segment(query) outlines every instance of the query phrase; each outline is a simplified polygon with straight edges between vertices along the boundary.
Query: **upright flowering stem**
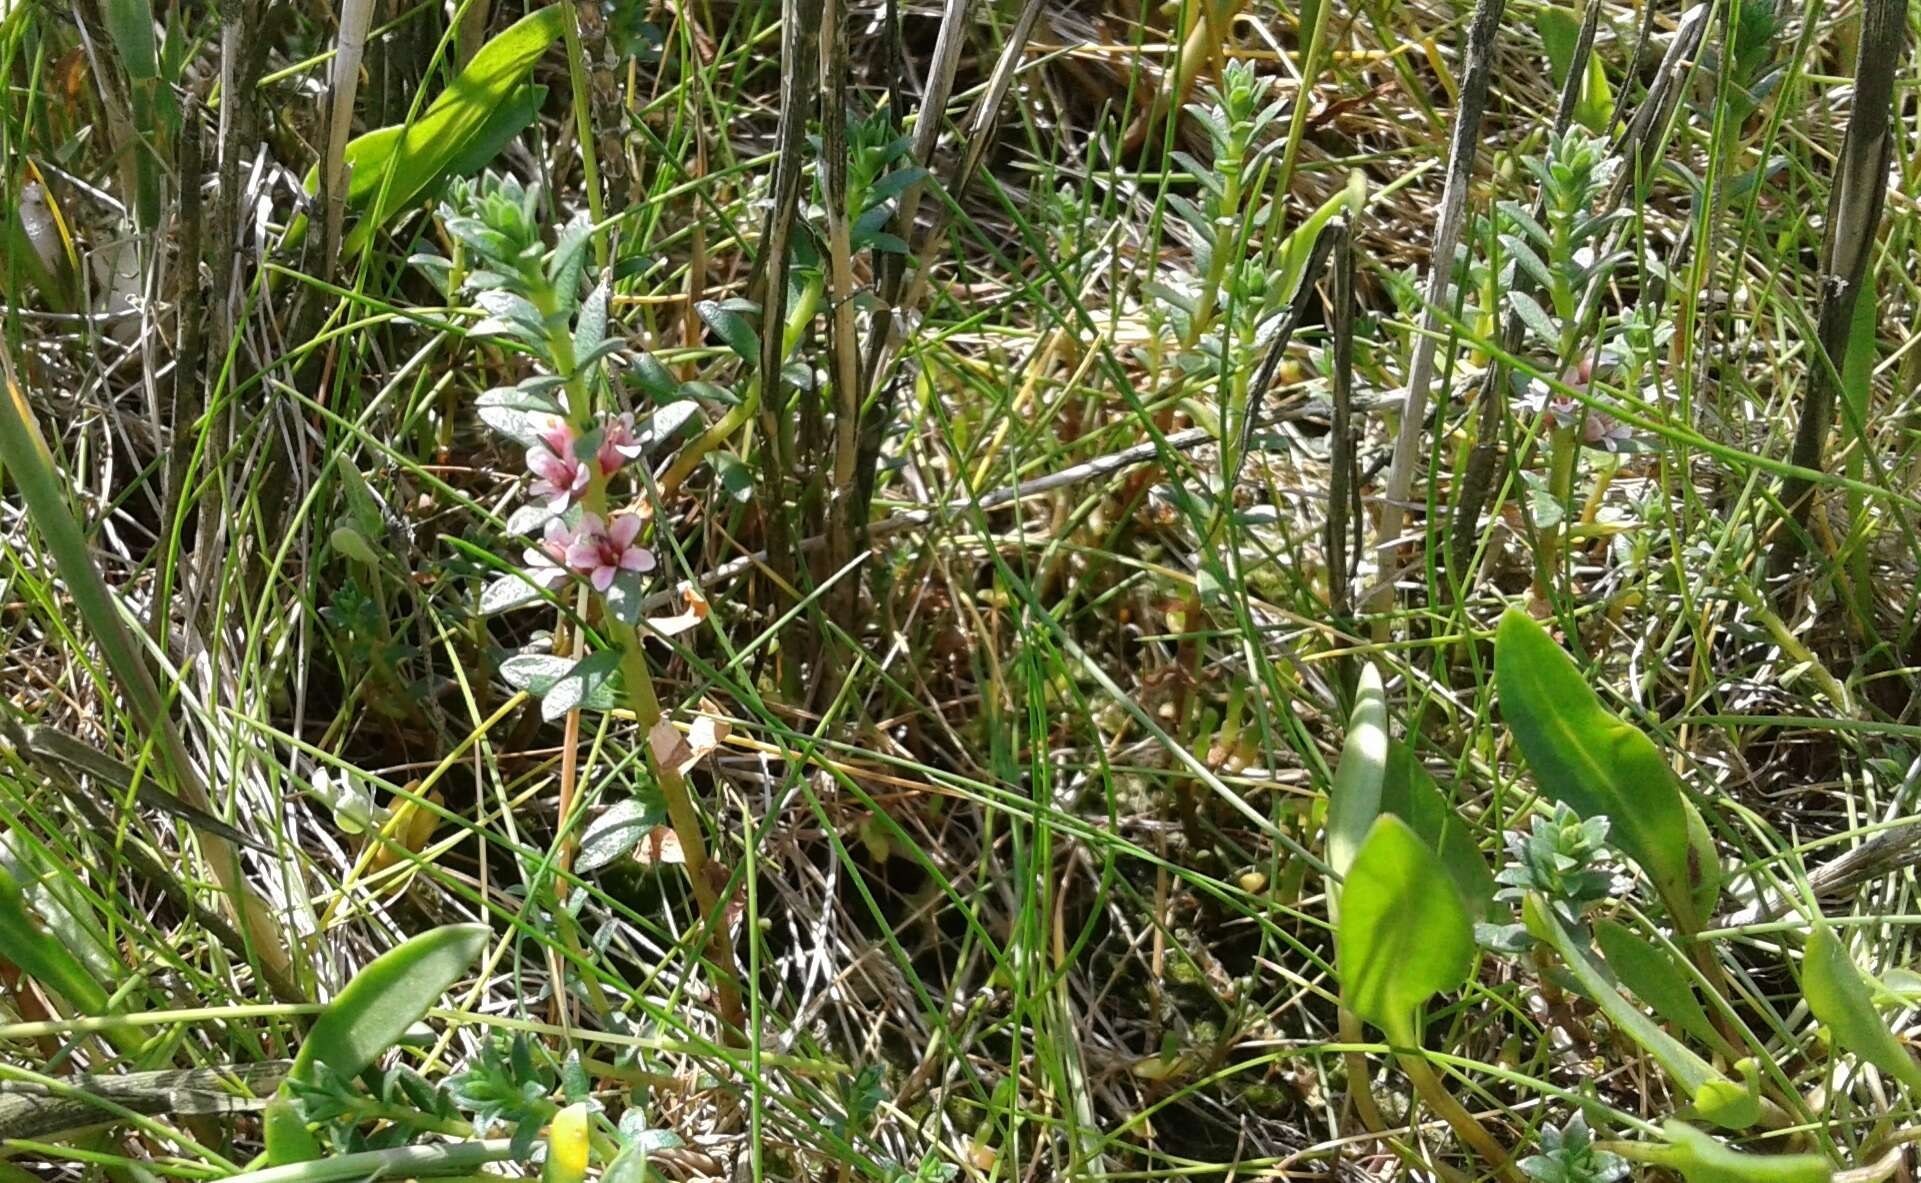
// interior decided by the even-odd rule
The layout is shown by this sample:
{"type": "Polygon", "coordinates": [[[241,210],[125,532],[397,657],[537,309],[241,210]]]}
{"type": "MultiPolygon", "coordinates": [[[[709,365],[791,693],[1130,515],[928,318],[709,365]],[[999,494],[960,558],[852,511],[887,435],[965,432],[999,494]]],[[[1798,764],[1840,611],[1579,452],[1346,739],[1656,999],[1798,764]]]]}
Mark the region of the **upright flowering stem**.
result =
{"type": "MultiPolygon", "coordinates": [[[[511,409],[510,419],[487,421],[525,447],[532,494],[549,518],[540,538],[526,550],[520,578],[558,595],[573,589],[581,621],[593,621],[598,606],[601,634],[608,638],[643,738],[645,758],[661,790],[701,912],[718,1011],[731,1039],[743,1024],[735,957],[719,891],[726,878],[709,859],[701,819],[685,779],[682,745],[661,742],[674,735],[660,704],[640,637],[637,604],[639,581],[656,563],[640,541],[645,514],[610,511],[609,478],[645,450],[629,416],[603,417],[595,405],[595,376],[619,343],[607,334],[610,288],[605,281],[580,298],[590,244],[605,266],[604,242],[592,240],[595,221],[576,216],[549,246],[540,229],[540,192],[501,177],[478,188],[456,181],[452,200],[441,207],[443,225],[475,265],[464,282],[486,314],[485,331],[517,339],[541,359],[547,372],[482,397],[482,408],[511,409]]],[[[577,850],[580,699],[566,703],[555,864],[565,878],[577,850]]],[[[588,677],[587,630],[580,628],[568,645],[578,680],[588,677]]],[[[578,954],[578,936],[565,908],[557,916],[564,945],[578,954]]],[[[459,267],[445,259],[433,263],[451,276],[459,267]]],[[[597,1008],[607,1004],[597,991],[590,997],[597,1008]]],[[[555,957],[556,982],[564,969],[555,957]]],[[[548,691],[547,705],[560,705],[548,691]]]]}
{"type": "Polygon", "coordinates": [[[1566,515],[1572,492],[1579,449],[1579,425],[1557,425],[1551,429],[1550,440],[1548,489],[1551,497],[1563,510],[1563,517],[1545,531],[1541,544],[1541,575],[1543,595],[1550,593],[1556,581],[1556,572],[1560,564],[1561,546],[1567,526],[1566,515]]]}
{"type": "MultiPolygon", "coordinates": [[[[620,655],[623,683],[641,734],[646,759],[662,793],[704,924],[708,925],[708,956],[717,977],[715,988],[721,1019],[737,1029],[744,1021],[733,949],[707,852],[701,819],[681,769],[660,759],[650,738],[664,717],[637,629],[611,612],[603,614],[603,625],[620,655]]],[[[633,540],[607,519],[607,479],[611,466],[595,458],[582,462],[588,477],[578,499],[584,511],[578,546],[594,544],[597,526],[607,522],[599,539],[611,542],[615,554],[599,561],[618,571],[621,554],[633,540]]],[[[596,421],[586,377],[576,362],[572,338],[563,327],[549,333],[549,350],[557,373],[564,375],[569,425],[576,437],[590,434],[596,421]]],[[[564,775],[559,824],[563,835],[559,859],[563,868],[570,865],[576,841],[568,826],[575,803],[572,780],[564,775]]],[[[551,287],[532,292],[534,304],[551,325],[565,321],[556,312],[557,301],[551,287]]],[[[568,761],[578,738],[578,710],[568,713],[568,761]]],[[[581,588],[585,609],[590,585],[604,593],[606,586],[593,578],[581,588]]],[[[576,639],[576,657],[584,647],[584,637],[576,639]]]]}

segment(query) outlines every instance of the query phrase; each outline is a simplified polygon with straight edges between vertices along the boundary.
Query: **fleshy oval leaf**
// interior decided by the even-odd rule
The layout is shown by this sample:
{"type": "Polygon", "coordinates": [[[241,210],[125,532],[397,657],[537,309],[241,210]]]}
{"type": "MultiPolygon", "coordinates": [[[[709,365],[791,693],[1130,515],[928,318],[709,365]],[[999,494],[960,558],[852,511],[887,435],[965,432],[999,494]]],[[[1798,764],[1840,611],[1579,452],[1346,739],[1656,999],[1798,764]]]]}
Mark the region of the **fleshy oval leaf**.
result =
{"type": "Polygon", "coordinates": [[[421,933],[372,961],[355,975],[321,1014],[299,1050],[288,1078],[289,1082],[312,1083],[316,1064],[324,1064],[342,1078],[352,1078],[404,1035],[455,982],[465,975],[488,941],[491,931],[483,924],[448,925],[421,933]]]}
{"type": "Polygon", "coordinates": [[[1432,995],[1462,986],[1471,971],[1474,952],[1472,924],[1438,857],[1402,819],[1383,815],[1375,821],[1348,871],[1336,937],[1338,970],[1343,1003],[1399,1043],[1413,1043],[1418,1035],[1417,1012],[1432,995]]]}
{"type": "Polygon", "coordinates": [[[1688,805],[1670,768],[1647,735],[1610,713],[1566,652],[1528,614],[1510,607],[1499,624],[1496,643],[1496,678],[1502,712],[1542,792],[1586,817],[1608,816],[1616,844],[1643,868],[1678,925],[1686,932],[1698,931],[1718,895],[1720,871],[1704,826],[1688,805]]]}
{"type": "Polygon", "coordinates": [[[1327,861],[1337,876],[1345,876],[1378,814],[1388,753],[1387,714],[1383,682],[1377,668],[1371,662],[1362,666],[1355,703],[1349,719],[1344,745],[1329,793],[1327,820],[1327,861]]]}
{"type": "Polygon", "coordinates": [[[1835,1044],[1901,1081],[1911,1090],[1921,1090],[1921,1065],[1905,1050],[1876,1011],[1869,983],[1827,925],[1818,922],[1807,939],[1802,974],[1802,991],[1815,1018],[1830,1029],[1835,1044]]]}

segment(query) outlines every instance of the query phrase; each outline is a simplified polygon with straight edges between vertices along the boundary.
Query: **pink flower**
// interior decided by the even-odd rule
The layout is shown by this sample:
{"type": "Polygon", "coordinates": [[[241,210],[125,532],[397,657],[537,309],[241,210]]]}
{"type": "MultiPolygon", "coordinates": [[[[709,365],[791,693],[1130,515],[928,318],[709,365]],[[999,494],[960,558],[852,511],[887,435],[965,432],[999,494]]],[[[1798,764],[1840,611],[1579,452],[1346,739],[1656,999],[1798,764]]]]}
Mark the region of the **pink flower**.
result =
{"type": "Polygon", "coordinates": [[[609,476],[620,469],[625,463],[640,456],[645,448],[635,432],[633,414],[627,413],[607,421],[604,427],[603,437],[596,458],[602,476],[609,476]]]}
{"type": "Polygon", "coordinates": [[[1590,410],[1584,425],[1583,441],[1587,446],[1606,450],[1611,452],[1618,451],[1632,439],[1631,427],[1605,412],[1590,410]]]}
{"type": "Polygon", "coordinates": [[[566,419],[559,415],[535,413],[529,416],[529,422],[549,451],[558,457],[571,458],[575,456],[574,445],[579,436],[566,419]]]}
{"type": "Polygon", "coordinates": [[[536,546],[526,548],[523,555],[528,577],[535,583],[550,590],[558,588],[568,580],[570,572],[566,564],[569,549],[574,540],[574,533],[556,516],[547,521],[543,538],[536,546]]]}
{"type": "MultiPolygon", "coordinates": [[[[1520,400],[1520,405],[1532,414],[1551,413],[1555,428],[1573,427],[1580,419],[1581,403],[1573,397],[1552,391],[1544,381],[1529,382],[1526,394],[1520,400]]],[[[1592,355],[1586,355],[1568,368],[1561,377],[1562,385],[1579,390],[1586,390],[1594,377],[1595,361],[1592,355]]]]}
{"type": "Polygon", "coordinates": [[[538,445],[528,450],[526,458],[527,467],[536,478],[529,490],[534,497],[546,499],[554,510],[564,509],[587,488],[591,475],[586,467],[571,455],[571,451],[559,455],[545,446],[538,445]]]}
{"type": "Polygon", "coordinates": [[[1552,393],[1544,383],[1531,383],[1527,393],[1519,400],[1521,408],[1531,414],[1551,413],[1555,427],[1564,428],[1572,426],[1579,416],[1580,404],[1573,398],[1552,393]]]}
{"type": "Polygon", "coordinates": [[[534,497],[546,499],[554,510],[564,509],[586,489],[592,474],[574,453],[578,435],[564,418],[554,415],[532,415],[529,420],[541,442],[528,450],[526,457],[527,467],[536,478],[529,491],[534,497]]]}
{"type": "Polygon", "coordinates": [[[575,571],[588,578],[597,591],[605,592],[621,572],[646,573],[654,568],[656,561],[651,552],[634,544],[642,525],[641,517],[632,513],[616,514],[611,523],[604,523],[598,514],[585,513],[566,553],[566,562],[575,571]]]}

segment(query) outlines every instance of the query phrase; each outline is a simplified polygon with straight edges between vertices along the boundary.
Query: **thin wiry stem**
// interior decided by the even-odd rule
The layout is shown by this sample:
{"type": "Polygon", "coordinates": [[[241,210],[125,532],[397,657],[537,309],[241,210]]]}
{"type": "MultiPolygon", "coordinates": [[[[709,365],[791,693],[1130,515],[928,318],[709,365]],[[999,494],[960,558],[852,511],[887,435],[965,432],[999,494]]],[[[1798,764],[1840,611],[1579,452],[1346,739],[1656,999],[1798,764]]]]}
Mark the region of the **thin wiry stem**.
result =
{"type": "Polygon", "coordinates": [[[1429,256],[1429,273],[1424,295],[1423,329],[1416,336],[1409,367],[1401,420],[1382,498],[1376,553],[1381,580],[1368,607],[1382,613],[1391,605],[1394,583],[1385,576],[1396,568],[1405,508],[1420,458],[1436,349],[1443,310],[1450,308],[1455,251],[1466,220],[1468,190],[1481,141],[1481,129],[1493,63],[1493,48],[1506,0],[1478,0],[1468,28],[1462,86],[1449,151],[1445,184],[1429,256]]]}
{"type": "MultiPolygon", "coordinates": [[[[1820,353],[1809,366],[1807,384],[1791,459],[1800,470],[1821,471],[1841,373],[1849,347],[1855,311],[1880,224],[1893,146],[1891,119],[1895,76],[1903,61],[1907,5],[1900,0],[1864,0],[1862,30],[1857,56],[1853,102],[1829,200],[1826,236],[1823,243],[1817,338],[1820,353]]],[[[1815,500],[1813,481],[1795,474],[1784,482],[1782,500],[1794,528],[1776,534],[1769,559],[1771,573],[1784,574],[1800,551],[1815,500]]]]}

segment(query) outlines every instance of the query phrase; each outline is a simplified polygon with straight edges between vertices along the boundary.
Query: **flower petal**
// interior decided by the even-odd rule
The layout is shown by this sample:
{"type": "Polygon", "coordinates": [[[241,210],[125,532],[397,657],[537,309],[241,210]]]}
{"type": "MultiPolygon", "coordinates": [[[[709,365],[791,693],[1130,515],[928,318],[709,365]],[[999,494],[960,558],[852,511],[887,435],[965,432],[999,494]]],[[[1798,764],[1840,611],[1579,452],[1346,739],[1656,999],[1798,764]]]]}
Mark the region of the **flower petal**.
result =
{"type": "Polygon", "coordinates": [[[629,514],[616,515],[608,530],[609,539],[618,547],[625,548],[631,546],[641,528],[641,522],[637,515],[629,514]]]}

